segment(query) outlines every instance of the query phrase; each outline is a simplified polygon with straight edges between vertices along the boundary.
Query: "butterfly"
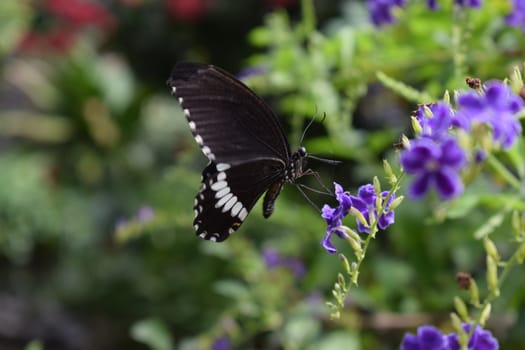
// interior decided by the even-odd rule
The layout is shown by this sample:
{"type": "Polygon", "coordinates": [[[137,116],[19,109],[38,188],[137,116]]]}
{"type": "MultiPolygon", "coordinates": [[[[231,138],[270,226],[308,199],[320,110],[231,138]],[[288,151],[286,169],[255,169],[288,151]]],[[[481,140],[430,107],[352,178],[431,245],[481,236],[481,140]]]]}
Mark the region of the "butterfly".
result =
{"type": "Polygon", "coordinates": [[[248,87],[232,75],[216,66],[198,63],[178,63],[173,70],[167,83],[183,110],[194,138],[209,162],[202,174],[202,184],[194,202],[194,219],[193,224],[197,235],[207,240],[220,242],[226,239],[241,226],[259,198],[265,193],[263,201],[263,215],[266,219],[273,213],[275,201],[285,183],[294,183],[296,179],[306,174],[303,170],[303,162],[307,155],[305,148],[301,146],[296,152],[292,153],[283,129],[278,119],[269,106],[248,87]]]}

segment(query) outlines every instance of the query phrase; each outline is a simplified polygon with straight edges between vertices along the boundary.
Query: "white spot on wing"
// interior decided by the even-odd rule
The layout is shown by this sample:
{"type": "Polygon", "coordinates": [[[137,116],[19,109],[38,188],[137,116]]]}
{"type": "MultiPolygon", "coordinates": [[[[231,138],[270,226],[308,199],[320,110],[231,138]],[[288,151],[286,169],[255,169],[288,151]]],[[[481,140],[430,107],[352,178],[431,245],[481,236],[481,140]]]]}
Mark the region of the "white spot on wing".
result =
{"type": "Polygon", "coordinates": [[[211,189],[215,191],[218,191],[226,187],[227,186],[227,182],[225,181],[220,181],[216,182],[211,185],[211,189]]]}
{"type": "Polygon", "coordinates": [[[179,97],[178,100],[181,105],[183,102],[183,98],[181,97],[179,97]]]}
{"type": "Polygon", "coordinates": [[[220,172],[219,174],[218,172],[217,179],[219,181],[221,181],[226,179],[226,173],[224,172],[220,172]]]}
{"type": "Polygon", "coordinates": [[[243,207],[242,203],[239,200],[233,207],[231,210],[232,217],[237,216],[240,211],[243,207]]]}
{"type": "Polygon", "coordinates": [[[223,197],[215,204],[215,208],[219,208],[223,206],[233,195],[232,193],[228,193],[223,197]]]}
{"type": "Polygon", "coordinates": [[[191,121],[188,123],[191,130],[194,131],[195,131],[196,126],[194,122],[192,121],[191,121]]]}
{"type": "Polygon", "coordinates": [[[196,231],[200,228],[199,227],[196,223],[194,226],[194,230],[196,231]]]}
{"type": "Polygon", "coordinates": [[[203,140],[201,136],[199,135],[195,135],[195,139],[198,144],[201,145],[203,144],[203,140]]]}
{"type": "Polygon", "coordinates": [[[172,94],[175,94],[176,90],[176,87],[174,86],[172,86],[172,94]]]}
{"type": "Polygon", "coordinates": [[[230,210],[237,201],[237,197],[235,196],[234,196],[229,200],[227,201],[222,210],[223,214],[224,213],[230,210]]]}
{"type": "Polygon", "coordinates": [[[216,166],[217,171],[221,172],[226,170],[230,168],[231,166],[230,164],[222,163],[218,163],[216,166]]]}
{"type": "Polygon", "coordinates": [[[229,228],[228,231],[229,234],[231,234],[235,232],[235,229],[231,228],[229,228]]]}
{"type": "Polygon", "coordinates": [[[248,214],[247,210],[244,208],[242,208],[242,209],[238,215],[239,219],[243,222],[248,214]]]}
{"type": "Polygon", "coordinates": [[[204,238],[206,237],[206,232],[204,232],[200,234],[199,237],[204,238]]]}
{"type": "Polygon", "coordinates": [[[183,111],[186,116],[189,117],[190,115],[190,111],[188,109],[184,109],[183,111]]]}
{"type": "Polygon", "coordinates": [[[215,198],[217,198],[218,199],[223,197],[230,192],[230,188],[228,187],[226,187],[222,189],[215,194],[215,198]]]}

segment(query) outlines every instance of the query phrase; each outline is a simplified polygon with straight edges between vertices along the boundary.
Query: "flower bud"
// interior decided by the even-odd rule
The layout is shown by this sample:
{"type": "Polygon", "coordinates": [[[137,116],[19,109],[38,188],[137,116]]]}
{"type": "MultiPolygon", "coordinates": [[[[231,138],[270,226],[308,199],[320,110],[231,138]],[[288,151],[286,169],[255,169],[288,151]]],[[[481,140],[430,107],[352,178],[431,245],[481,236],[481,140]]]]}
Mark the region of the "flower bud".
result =
{"type": "Polygon", "coordinates": [[[446,90],[443,97],[443,101],[448,105],[450,105],[450,94],[448,90],[446,90]]]}
{"type": "Polygon", "coordinates": [[[397,182],[397,177],[395,176],[389,163],[388,160],[384,159],[383,160],[383,168],[388,179],[390,184],[393,184],[397,182]]]}
{"type": "Polygon", "coordinates": [[[415,133],[416,134],[418,135],[422,133],[422,127],[418,120],[414,117],[411,117],[411,124],[413,129],[415,133]]]}
{"type": "Polygon", "coordinates": [[[525,243],[522,243],[518,249],[517,252],[517,258],[519,263],[523,263],[523,262],[525,259],[525,243]]]}
{"type": "Polygon", "coordinates": [[[375,193],[379,196],[381,193],[381,185],[377,176],[374,176],[373,179],[373,184],[375,193]]]}
{"type": "Polygon", "coordinates": [[[360,241],[356,241],[356,240],[349,236],[348,235],[345,239],[350,245],[354,251],[355,254],[358,259],[361,259],[363,252],[363,250],[360,241]]]}
{"type": "Polygon", "coordinates": [[[351,207],[350,210],[351,215],[355,217],[362,225],[368,228],[370,227],[370,226],[363,214],[360,211],[353,207],[351,207]]]}
{"type": "Polygon", "coordinates": [[[454,303],[456,311],[460,318],[465,322],[469,322],[469,317],[468,310],[466,305],[462,299],[456,296],[455,298],[454,296],[454,303]]]}
{"type": "Polygon", "coordinates": [[[494,242],[487,237],[485,237],[483,241],[484,247],[488,255],[490,255],[494,260],[497,264],[500,260],[500,257],[494,242]]]}
{"type": "Polygon", "coordinates": [[[450,315],[452,325],[457,334],[460,334],[465,332],[462,326],[462,322],[460,318],[456,313],[452,312],[450,315]]]}
{"type": "Polygon", "coordinates": [[[500,293],[498,285],[498,278],[497,265],[494,259],[489,255],[488,254],[486,258],[487,270],[487,282],[489,289],[495,296],[499,296],[500,293]]]}
{"type": "Polygon", "coordinates": [[[409,138],[405,135],[402,135],[401,138],[401,142],[403,146],[404,149],[406,149],[410,148],[410,142],[409,138]]]}
{"type": "Polygon", "coordinates": [[[489,302],[484,308],[481,313],[480,318],[480,324],[483,328],[484,327],[487,320],[489,319],[491,311],[491,305],[489,302]]]}
{"type": "Polygon", "coordinates": [[[404,199],[404,196],[398,196],[400,197],[396,197],[390,204],[389,212],[392,211],[393,211],[401,204],[404,199]]]}
{"type": "Polygon", "coordinates": [[[348,275],[351,275],[352,273],[352,271],[348,260],[343,254],[339,254],[339,258],[342,263],[345,270],[348,275]]]}
{"type": "Polygon", "coordinates": [[[472,277],[470,280],[469,290],[470,296],[470,302],[476,307],[480,305],[479,292],[479,290],[476,282],[472,277]]]}

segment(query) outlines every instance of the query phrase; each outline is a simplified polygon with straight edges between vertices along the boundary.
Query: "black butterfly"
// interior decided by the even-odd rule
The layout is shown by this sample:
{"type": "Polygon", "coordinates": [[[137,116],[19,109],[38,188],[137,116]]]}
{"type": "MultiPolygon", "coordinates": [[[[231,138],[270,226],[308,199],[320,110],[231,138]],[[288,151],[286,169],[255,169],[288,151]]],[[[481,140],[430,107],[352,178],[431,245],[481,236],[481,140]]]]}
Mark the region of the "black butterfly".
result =
{"type": "Polygon", "coordinates": [[[306,150],[302,147],[292,154],[283,129],[276,116],[267,104],[245,85],[233,76],[216,66],[194,63],[179,63],[175,67],[167,83],[173,95],[177,97],[188,120],[189,125],[196,141],[210,162],[202,173],[202,186],[195,199],[194,208],[194,228],[198,236],[213,241],[222,241],[239,228],[261,195],[266,192],[263,203],[263,215],[266,219],[273,213],[275,201],[285,182],[292,183],[303,174],[303,160],[306,156],[306,150]]]}

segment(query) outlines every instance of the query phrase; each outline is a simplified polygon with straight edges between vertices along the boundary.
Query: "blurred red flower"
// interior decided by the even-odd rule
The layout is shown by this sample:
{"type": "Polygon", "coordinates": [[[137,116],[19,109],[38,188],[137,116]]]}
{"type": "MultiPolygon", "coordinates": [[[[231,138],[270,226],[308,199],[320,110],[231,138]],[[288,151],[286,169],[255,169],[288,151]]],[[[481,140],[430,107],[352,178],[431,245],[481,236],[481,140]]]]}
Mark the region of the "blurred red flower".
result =
{"type": "Polygon", "coordinates": [[[113,27],[115,20],[112,14],[103,6],[99,2],[83,0],[46,0],[45,5],[46,10],[55,15],[55,16],[76,26],[81,27],[93,25],[101,27],[103,29],[109,29],[113,27]]]}
{"type": "Polygon", "coordinates": [[[25,33],[18,44],[18,49],[27,53],[47,51],[63,53],[67,52],[73,46],[76,36],[75,30],[65,30],[61,28],[58,28],[47,32],[41,32],[33,31],[25,33]]]}
{"type": "Polygon", "coordinates": [[[282,7],[285,8],[290,7],[297,3],[297,0],[266,0],[266,5],[272,8],[278,7],[282,7]]]}
{"type": "Polygon", "coordinates": [[[24,52],[33,53],[39,53],[44,51],[51,52],[66,53],[74,44],[78,36],[82,30],[88,27],[95,27],[103,32],[107,32],[113,29],[116,22],[114,17],[99,1],[79,0],[45,0],[42,7],[37,8],[47,16],[47,29],[38,28],[33,28],[24,35],[19,42],[18,49],[24,52]]]}
{"type": "Polygon", "coordinates": [[[170,15],[178,19],[186,21],[190,21],[199,19],[203,17],[208,11],[208,1],[204,0],[166,0],[167,9],[170,15]]]}

